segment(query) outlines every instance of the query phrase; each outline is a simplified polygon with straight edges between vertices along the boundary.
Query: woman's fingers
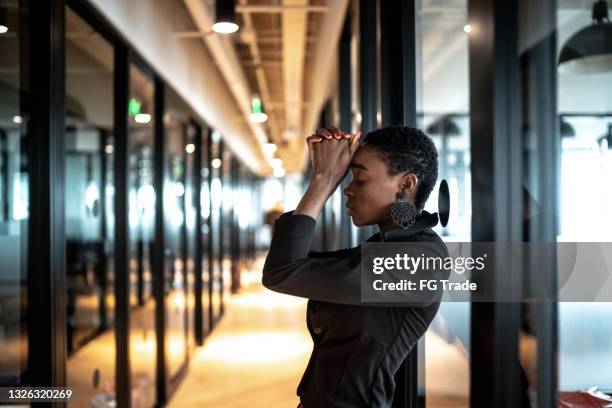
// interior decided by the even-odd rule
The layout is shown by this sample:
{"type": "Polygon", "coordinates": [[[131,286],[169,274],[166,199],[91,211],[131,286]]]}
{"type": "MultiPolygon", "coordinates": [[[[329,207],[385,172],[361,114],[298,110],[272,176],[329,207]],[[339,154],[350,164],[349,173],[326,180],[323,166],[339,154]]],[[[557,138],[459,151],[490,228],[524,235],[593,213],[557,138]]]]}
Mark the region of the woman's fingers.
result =
{"type": "Polygon", "coordinates": [[[312,144],[317,143],[322,141],[323,139],[321,136],[317,135],[311,135],[306,138],[306,141],[309,147],[310,148],[312,144]]]}
{"type": "Polygon", "coordinates": [[[321,129],[317,130],[317,135],[319,135],[323,137],[328,140],[332,139],[334,137],[331,131],[327,129],[321,129]]]}

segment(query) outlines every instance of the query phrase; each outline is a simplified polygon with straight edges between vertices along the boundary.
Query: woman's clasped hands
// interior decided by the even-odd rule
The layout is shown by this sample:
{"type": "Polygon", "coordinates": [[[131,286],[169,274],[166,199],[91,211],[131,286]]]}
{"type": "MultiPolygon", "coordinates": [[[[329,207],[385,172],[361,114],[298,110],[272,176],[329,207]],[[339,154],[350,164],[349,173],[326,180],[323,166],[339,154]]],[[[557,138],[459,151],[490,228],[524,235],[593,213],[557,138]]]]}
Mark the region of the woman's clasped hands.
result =
{"type": "Polygon", "coordinates": [[[335,186],[339,184],[346,174],[349,168],[352,159],[359,146],[359,141],[361,137],[361,132],[356,133],[344,132],[336,128],[330,128],[326,129],[320,129],[314,134],[310,136],[306,139],[308,145],[310,158],[313,170],[313,177],[325,179],[335,186]]]}

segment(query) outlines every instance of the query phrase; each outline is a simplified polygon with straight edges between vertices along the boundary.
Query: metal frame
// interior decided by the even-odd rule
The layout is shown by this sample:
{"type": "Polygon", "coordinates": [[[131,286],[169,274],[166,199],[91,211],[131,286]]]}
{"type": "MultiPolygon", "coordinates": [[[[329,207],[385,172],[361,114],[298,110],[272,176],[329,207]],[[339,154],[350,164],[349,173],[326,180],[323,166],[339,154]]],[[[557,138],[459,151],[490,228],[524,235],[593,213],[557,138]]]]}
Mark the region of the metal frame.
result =
{"type": "Polygon", "coordinates": [[[165,162],[165,131],[163,119],[165,107],[164,100],[164,85],[157,75],[154,79],[154,97],[155,101],[154,112],[154,188],[157,199],[155,201],[155,229],[153,262],[151,266],[153,278],[153,294],[155,301],[155,315],[156,351],[156,365],[157,403],[167,400],[169,384],[165,352],[165,330],[166,324],[165,301],[166,271],[166,259],[164,207],[164,185],[166,169],[165,162]]]}
{"type": "MultiPolygon", "coordinates": [[[[25,42],[28,46],[25,68],[29,71],[22,76],[29,78],[29,93],[22,93],[22,98],[27,97],[30,113],[28,142],[28,159],[30,202],[30,213],[28,223],[28,254],[37,254],[28,258],[27,292],[28,296],[28,373],[31,386],[64,386],[66,382],[66,293],[64,207],[64,123],[65,68],[64,0],[38,0],[29,2],[29,24],[23,33],[27,33],[25,42]]],[[[32,406],[52,406],[48,403],[32,403],[32,406]]]]}
{"type": "Polygon", "coordinates": [[[128,109],[129,87],[129,51],[123,44],[116,44],[114,58],[114,119],[115,123],[114,134],[115,142],[114,155],[115,213],[115,255],[114,259],[115,277],[115,304],[116,378],[116,395],[118,406],[131,407],[131,368],[129,348],[130,327],[129,278],[129,183],[128,178],[129,170],[128,109]]]}
{"type": "Polygon", "coordinates": [[[193,177],[194,183],[194,205],[196,214],[195,227],[195,242],[194,265],[194,301],[195,305],[194,328],[196,345],[202,345],[204,340],[203,313],[202,295],[203,285],[202,275],[203,269],[203,236],[202,229],[203,225],[201,213],[202,207],[201,195],[202,173],[202,149],[203,145],[202,140],[203,135],[201,126],[194,122],[196,132],[193,142],[195,146],[193,167],[194,171],[193,177]]]}

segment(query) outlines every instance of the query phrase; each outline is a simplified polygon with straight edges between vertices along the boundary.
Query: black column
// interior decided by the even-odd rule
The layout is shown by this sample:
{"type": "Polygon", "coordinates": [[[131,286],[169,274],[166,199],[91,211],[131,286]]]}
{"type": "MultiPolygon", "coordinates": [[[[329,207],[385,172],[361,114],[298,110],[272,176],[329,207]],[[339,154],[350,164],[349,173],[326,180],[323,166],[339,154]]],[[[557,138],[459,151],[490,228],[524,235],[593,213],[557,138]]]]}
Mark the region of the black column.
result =
{"type": "MultiPolygon", "coordinates": [[[[377,45],[378,39],[378,0],[359,0],[359,72],[361,127],[361,131],[365,134],[377,128],[378,92],[378,49],[377,45]]],[[[359,241],[364,241],[376,232],[376,227],[371,226],[359,228],[359,241]]]]}
{"type": "Polygon", "coordinates": [[[416,27],[415,4],[414,0],[397,1],[393,0],[380,0],[380,39],[381,49],[380,53],[381,69],[381,98],[382,126],[398,124],[416,127],[416,27]]]}
{"type": "Polygon", "coordinates": [[[154,188],[156,196],[155,205],[155,229],[153,263],[152,267],[153,279],[153,292],[155,300],[155,327],[157,348],[156,363],[157,403],[161,404],[167,399],[168,377],[166,373],[165,346],[165,337],[164,332],[166,324],[165,306],[166,266],[165,251],[164,196],[165,160],[165,132],[163,119],[164,113],[164,83],[156,76],[154,81],[155,85],[154,140],[154,188]]]}
{"type": "Polygon", "coordinates": [[[194,283],[195,309],[194,321],[195,339],[197,345],[202,345],[204,335],[202,293],[203,285],[202,274],[203,270],[202,266],[203,260],[203,222],[201,213],[202,209],[201,193],[202,185],[202,153],[202,128],[197,124],[193,142],[195,146],[194,155],[193,171],[194,189],[194,204],[196,216],[195,225],[194,283]]]}
{"type": "Polygon", "coordinates": [[[131,407],[131,373],[129,347],[130,324],[129,301],[130,286],[129,277],[129,175],[128,103],[129,93],[129,72],[128,51],[124,45],[115,44],[114,69],[115,76],[114,85],[114,136],[115,144],[114,148],[115,224],[114,270],[115,278],[115,305],[116,379],[116,390],[117,406],[126,407],[131,407]]]}
{"type": "MultiPolygon", "coordinates": [[[[469,0],[468,11],[472,30],[469,37],[470,81],[470,103],[472,202],[472,241],[497,241],[520,242],[522,219],[520,121],[519,98],[520,93],[518,47],[518,10],[516,2],[479,0],[469,0]]],[[[521,372],[518,349],[518,336],[520,328],[520,303],[473,303],[471,310],[471,330],[470,403],[472,407],[521,407],[527,405],[525,389],[521,389],[521,372]]],[[[521,276],[520,268],[509,284],[501,288],[502,277],[493,275],[485,281],[478,282],[479,287],[486,287],[493,293],[521,293],[521,276]]]]}
{"type": "MultiPolygon", "coordinates": [[[[24,30],[27,46],[29,75],[24,75],[29,81],[27,100],[30,115],[29,119],[28,150],[29,189],[28,276],[28,368],[31,386],[66,386],[66,361],[67,357],[66,330],[65,237],[64,224],[64,117],[65,65],[64,0],[39,0],[29,2],[29,33],[24,30]]],[[[32,403],[32,406],[64,406],[64,404],[32,403]]]]}
{"type": "MultiPolygon", "coordinates": [[[[405,125],[416,126],[416,60],[415,47],[416,43],[415,34],[416,26],[414,1],[380,0],[380,23],[381,109],[383,126],[396,125],[405,125]]],[[[393,407],[425,407],[425,395],[418,395],[419,383],[419,369],[422,373],[420,387],[424,390],[425,368],[423,364],[419,367],[419,354],[424,355],[424,341],[420,341],[411,351],[398,370],[395,377],[396,387],[393,403],[393,407]]]]}

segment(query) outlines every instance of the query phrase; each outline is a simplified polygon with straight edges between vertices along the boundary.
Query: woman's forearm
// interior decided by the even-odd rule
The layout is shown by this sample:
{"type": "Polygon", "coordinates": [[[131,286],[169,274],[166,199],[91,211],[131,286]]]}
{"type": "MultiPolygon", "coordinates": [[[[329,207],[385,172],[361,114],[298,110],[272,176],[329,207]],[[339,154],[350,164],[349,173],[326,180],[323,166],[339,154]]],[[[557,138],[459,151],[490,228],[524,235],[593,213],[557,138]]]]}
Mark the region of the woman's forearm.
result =
{"type": "Polygon", "coordinates": [[[293,214],[300,214],[309,216],[316,220],[321,212],[328,198],[333,192],[337,186],[338,183],[335,182],[332,177],[321,175],[315,175],[312,180],[308,188],[293,214]]]}

